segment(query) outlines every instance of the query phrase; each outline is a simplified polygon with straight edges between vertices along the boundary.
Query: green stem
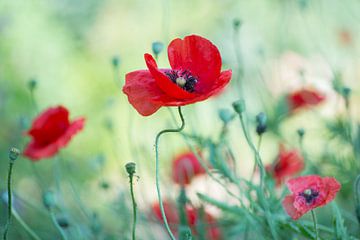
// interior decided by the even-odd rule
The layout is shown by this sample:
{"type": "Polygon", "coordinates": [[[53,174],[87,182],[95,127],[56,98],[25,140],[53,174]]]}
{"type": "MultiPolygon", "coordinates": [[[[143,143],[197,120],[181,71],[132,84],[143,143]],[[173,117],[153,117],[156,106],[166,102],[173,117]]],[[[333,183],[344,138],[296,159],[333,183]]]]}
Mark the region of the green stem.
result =
{"type": "Polygon", "coordinates": [[[67,237],[64,231],[58,223],[54,213],[51,208],[50,210],[49,208],[49,213],[52,221],[55,226],[59,232],[61,236],[61,237],[63,240],[67,240],[67,237]]]}
{"type": "Polygon", "coordinates": [[[167,220],[164,209],[162,200],[160,188],[159,165],[159,157],[158,148],[159,142],[161,135],[165,134],[166,133],[171,133],[180,132],[184,129],[185,125],[184,117],[183,116],[181,111],[181,107],[179,105],[178,110],[178,111],[181,121],[181,125],[179,128],[175,129],[166,129],[161,131],[156,135],[155,144],[155,153],[156,157],[155,161],[156,167],[156,184],[158,199],[160,207],[161,213],[164,223],[166,229],[169,235],[172,240],[176,240],[176,239],[171,231],[169,226],[167,220]]]}
{"type": "Polygon", "coordinates": [[[132,240],[135,240],[136,238],[136,231],[137,213],[137,205],[134,194],[133,187],[133,174],[129,174],[130,184],[130,190],[132,202],[133,210],[133,219],[132,236],[132,240]]]}
{"type": "MultiPolygon", "coordinates": [[[[256,171],[257,163],[255,160],[254,164],[253,169],[250,180],[252,182],[256,171]]],[[[257,150],[260,154],[260,150],[262,139],[262,133],[259,137],[258,141],[257,150]]]]}
{"type": "Polygon", "coordinates": [[[28,226],[20,216],[14,208],[12,211],[12,213],[15,218],[24,229],[31,237],[32,239],[37,240],[41,240],[41,238],[28,226]]]}
{"type": "Polygon", "coordinates": [[[319,235],[318,231],[317,222],[316,214],[315,214],[314,210],[311,210],[312,217],[314,225],[314,229],[316,236],[315,235],[315,240],[318,240],[319,239],[319,235]]]}
{"type": "Polygon", "coordinates": [[[9,166],[8,175],[7,184],[8,202],[8,216],[7,221],[4,232],[3,237],[4,240],[8,239],[7,238],[7,234],[9,229],[10,223],[11,225],[12,209],[12,200],[11,185],[11,181],[12,171],[14,163],[13,161],[10,161],[9,166]]]}
{"type": "Polygon", "coordinates": [[[262,162],[260,155],[257,149],[252,141],[245,124],[244,118],[242,113],[239,113],[239,116],[241,124],[242,129],[244,133],[244,135],[248,144],[252,150],[255,156],[255,160],[260,170],[261,179],[260,180],[260,185],[262,189],[264,182],[266,174],[265,169],[262,162]]]}

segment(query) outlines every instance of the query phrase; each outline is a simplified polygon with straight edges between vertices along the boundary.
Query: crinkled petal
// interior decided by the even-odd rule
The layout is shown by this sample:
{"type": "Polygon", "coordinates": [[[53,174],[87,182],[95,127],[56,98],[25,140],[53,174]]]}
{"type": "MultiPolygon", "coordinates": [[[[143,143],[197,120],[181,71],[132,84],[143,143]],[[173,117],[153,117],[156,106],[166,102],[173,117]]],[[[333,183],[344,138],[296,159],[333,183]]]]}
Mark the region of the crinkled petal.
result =
{"type": "Polygon", "coordinates": [[[178,38],[173,40],[168,47],[168,56],[170,64],[172,69],[185,70],[189,70],[193,75],[200,79],[195,88],[199,92],[207,92],[218,78],[220,74],[221,68],[222,63],[221,58],[219,51],[215,45],[214,45],[208,40],[202,37],[195,35],[189,35],[191,36],[186,36],[183,40],[178,38]]]}
{"type": "Polygon", "coordinates": [[[299,219],[304,213],[301,212],[297,210],[294,206],[294,202],[295,200],[293,195],[288,195],[283,199],[282,204],[285,210],[290,217],[295,220],[299,219]]]}
{"type": "Polygon", "coordinates": [[[125,84],[122,90],[128,96],[128,100],[133,107],[143,116],[148,116],[156,112],[162,105],[159,103],[155,103],[151,101],[151,99],[166,96],[163,91],[159,88],[150,72],[146,70],[140,70],[127,73],[125,79],[125,84]]]}
{"type": "Polygon", "coordinates": [[[287,185],[290,191],[294,193],[296,193],[303,192],[303,191],[311,186],[319,186],[316,188],[321,188],[322,183],[322,179],[320,176],[314,175],[309,175],[305,176],[301,176],[296,178],[290,179],[291,180],[287,181],[287,185]]]}
{"type": "Polygon", "coordinates": [[[170,80],[162,71],[158,69],[157,65],[153,57],[149,54],[145,54],[144,56],[146,63],[147,66],[151,74],[155,80],[159,88],[167,95],[177,99],[191,99],[197,96],[197,94],[194,94],[186,91],[170,80]]]}
{"type": "Polygon", "coordinates": [[[325,191],[327,192],[327,197],[326,195],[325,200],[323,204],[320,205],[325,205],[330,202],[334,199],[337,193],[341,188],[341,185],[335,178],[331,177],[326,177],[322,179],[325,187],[325,191]]]}

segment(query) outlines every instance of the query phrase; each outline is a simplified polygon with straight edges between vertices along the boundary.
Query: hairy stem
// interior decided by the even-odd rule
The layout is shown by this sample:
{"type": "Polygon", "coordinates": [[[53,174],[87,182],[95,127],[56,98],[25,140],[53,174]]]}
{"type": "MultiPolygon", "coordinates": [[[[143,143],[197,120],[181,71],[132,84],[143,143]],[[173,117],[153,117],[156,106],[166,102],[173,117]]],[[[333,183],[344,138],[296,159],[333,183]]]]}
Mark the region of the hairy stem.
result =
{"type": "Polygon", "coordinates": [[[181,120],[181,125],[179,128],[175,129],[166,129],[161,131],[156,135],[155,144],[155,153],[156,157],[155,161],[156,167],[156,184],[158,199],[160,207],[162,218],[164,222],[165,227],[169,235],[172,240],[176,240],[168,224],[163,205],[161,194],[160,186],[159,167],[159,158],[158,147],[160,138],[163,134],[167,133],[171,133],[180,132],[184,129],[185,125],[185,122],[182,113],[180,105],[178,108],[178,112],[181,120]]]}

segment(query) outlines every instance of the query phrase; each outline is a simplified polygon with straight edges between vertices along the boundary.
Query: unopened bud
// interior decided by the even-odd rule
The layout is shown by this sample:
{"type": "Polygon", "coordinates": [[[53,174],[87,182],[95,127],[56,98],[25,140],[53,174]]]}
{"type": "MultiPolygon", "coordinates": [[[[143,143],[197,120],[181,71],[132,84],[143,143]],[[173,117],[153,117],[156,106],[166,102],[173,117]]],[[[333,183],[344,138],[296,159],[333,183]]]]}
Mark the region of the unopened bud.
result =
{"type": "Polygon", "coordinates": [[[304,138],[303,137],[305,134],[305,129],[304,128],[300,128],[297,130],[297,134],[298,134],[300,138],[304,138]]]}
{"type": "Polygon", "coordinates": [[[246,108],[245,106],[245,102],[242,98],[241,100],[236,101],[232,103],[232,105],[236,113],[237,112],[239,114],[243,113],[244,112],[246,108]]]}
{"type": "Polygon", "coordinates": [[[11,149],[10,147],[9,154],[9,158],[11,162],[13,162],[17,159],[20,154],[20,153],[19,149],[18,149],[14,147],[12,147],[11,149]]]}
{"type": "Polygon", "coordinates": [[[37,85],[37,83],[36,79],[30,79],[28,83],[28,86],[31,91],[35,89],[37,85]]]}
{"type": "Polygon", "coordinates": [[[59,217],[56,219],[58,224],[60,227],[65,229],[69,227],[70,224],[69,223],[68,219],[66,217],[62,216],[63,217],[59,217]]]}
{"type": "Polygon", "coordinates": [[[54,195],[52,191],[46,191],[45,193],[44,191],[42,198],[44,206],[48,209],[50,209],[55,206],[55,199],[54,195]]]}
{"type": "Polygon", "coordinates": [[[265,113],[261,112],[256,116],[257,127],[256,128],[256,132],[259,134],[257,135],[261,135],[266,131],[267,125],[267,117],[265,113]]]}
{"type": "Polygon", "coordinates": [[[118,56],[114,56],[112,59],[112,64],[114,67],[118,67],[120,64],[120,58],[118,56]]]}
{"type": "Polygon", "coordinates": [[[230,110],[226,109],[220,109],[218,112],[219,118],[226,124],[230,122],[234,117],[234,115],[230,110]]]}
{"type": "Polygon", "coordinates": [[[242,22],[240,19],[234,19],[233,21],[233,25],[235,29],[237,29],[241,26],[242,22]]]}
{"type": "Polygon", "coordinates": [[[158,56],[162,51],[164,47],[162,42],[156,41],[157,42],[153,42],[152,45],[152,50],[154,54],[154,55],[158,56]]]}
{"type": "Polygon", "coordinates": [[[130,162],[126,164],[125,167],[128,174],[131,175],[135,174],[136,170],[136,164],[134,162],[130,162]]]}

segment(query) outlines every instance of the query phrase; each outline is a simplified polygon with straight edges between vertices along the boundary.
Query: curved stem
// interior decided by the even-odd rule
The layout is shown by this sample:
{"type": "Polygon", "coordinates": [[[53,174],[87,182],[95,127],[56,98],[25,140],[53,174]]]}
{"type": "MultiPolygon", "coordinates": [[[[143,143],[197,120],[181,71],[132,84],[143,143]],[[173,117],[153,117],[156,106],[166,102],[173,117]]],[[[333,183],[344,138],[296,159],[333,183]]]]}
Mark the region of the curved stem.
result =
{"type": "Polygon", "coordinates": [[[12,211],[12,213],[15,218],[24,229],[31,237],[32,239],[37,240],[41,240],[41,238],[28,226],[16,211],[14,208],[12,211]]]}
{"type": "Polygon", "coordinates": [[[13,166],[14,162],[12,161],[10,161],[9,166],[8,175],[7,184],[8,202],[8,216],[7,221],[4,232],[3,237],[4,240],[8,239],[7,238],[7,234],[9,229],[10,223],[11,225],[12,209],[12,201],[11,184],[11,179],[13,166]]]}
{"type": "Polygon", "coordinates": [[[133,212],[133,218],[132,235],[132,240],[135,240],[136,238],[136,231],[137,213],[137,205],[134,194],[133,187],[133,174],[129,174],[130,182],[130,191],[132,200],[133,212]]]}
{"type": "Polygon", "coordinates": [[[314,210],[311,210],[312,217],[314,225],[314,228],[316,236],[315,235],[315,240],[318,240],[319,239],[319,235],[318,231],[317,222],[316,214],[315,214],[314,210]]]}
{"type": "Polygon", "coordinates": [[[55,216],[53,211],[51,210],[53,209],[49,209],[49,213],[52,221],[55,226],[61,235],[61,237],[63,240],[67,240],[67,237],[64,231],[58,223],[55,216]]]}
{"type": "Polygon", "coordinates": [[[172,240],[176,240],[176,239],[171,231],[167,221],[162,201],[160,186],[159,181],[160,183],[159,170],[159,157],[158,148],[159,142],[161,135],[165,134],[166,133],[176,132],[180,132],[184,129],[185,125],[184,117],[183,116],[181,111],[181,107],[179,105],[178,110],[178,111],[181,121],[181,125],[179,128],[175,129],[167,129],[160,131],[156,136],[155,143],[155,147],[156,163],[155,161],[156,167],[156,184],[158,199],[160,207],[161,213],[164,223],[166,229],[169,235],[172,240]]]}

